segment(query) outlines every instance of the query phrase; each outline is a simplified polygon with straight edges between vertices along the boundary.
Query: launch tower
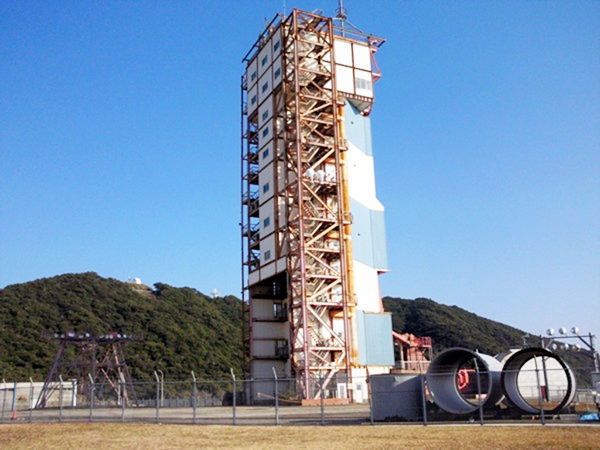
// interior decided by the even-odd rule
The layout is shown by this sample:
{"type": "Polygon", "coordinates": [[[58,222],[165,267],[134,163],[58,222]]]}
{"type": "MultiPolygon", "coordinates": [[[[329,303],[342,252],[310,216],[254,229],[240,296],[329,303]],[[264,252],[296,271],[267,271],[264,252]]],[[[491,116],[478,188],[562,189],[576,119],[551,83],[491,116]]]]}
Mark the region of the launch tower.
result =
{"type": "Polygon", "coordinates": [[[376,197],[369,114],[374,102],[373,84],[380,76],[374,55],[385,40],[362,32],[348,23],[342,10],[335,19],[294,9],[288,17],[277,15],[268,25],[243,59],[245,70],[241,83],[241,204],[244,366],[246,378],[256,380],[247,394],[252,402],[272,393],[273,368],[282,378],[293,380],[291,386],[305,402],[323,397],[340,401],[363,401],[367,398],[366,374],[387,372],[394,363],[391,316],[383,311],[377,275],[387,271],[384,217],[384,208],[376,197]]]}

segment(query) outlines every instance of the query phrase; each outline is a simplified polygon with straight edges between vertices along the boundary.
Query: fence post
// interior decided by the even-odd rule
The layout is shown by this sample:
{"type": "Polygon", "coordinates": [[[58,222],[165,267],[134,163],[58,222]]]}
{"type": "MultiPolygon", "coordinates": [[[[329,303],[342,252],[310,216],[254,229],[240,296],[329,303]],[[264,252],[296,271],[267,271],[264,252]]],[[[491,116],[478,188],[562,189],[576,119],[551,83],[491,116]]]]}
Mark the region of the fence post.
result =
{"type": "Polygon", "coordinates": [[[420,376],[421,395],[422,405],[423,421],[423,425],[426,426],[428,425],[427,410],[426,390],[425,389],[425,375],[421,373],[420,376]]]}
{"type": "Polygon", "coordinates": [[[63,380],[61,375],[59,375],[59,422],[62,422],[63,408],[63,380]]]}
{"type": "Polygon", "coordinates": [[[197,421],[196,418],[197,398],[197,382],[196,377],[194,371],[190,371],[193,379],[193,395],[192,399],[193,417],[193,422],[195,425],[197,421]]]}
{"type": "MultiPolygon", "coordinates": [[[[475,357],[473,360],[475,367],[477,387],[478,399],[478,403],[479,417],[480,425],[483,426],[484,424],[483,408],[481,398],[481,386],[480,373],[478,363],[475,357]]],[[[489,371],[488,373],[488,383],[491,383],[489,371]]]]}
{"type": "Polygon", "coordinates": [[[125,402],[126,404],[125,397],[125,382],[123,374],[121,372],[121,378],[120,382],[121,388],[120,386],[121,404],[121,422],[124,423],[125,421],[125,409],[126,407],[125,402]]]}
{"type": "Polygon", "coordinates": [[[278,379],[275,368],[273,366],[272,369],[274,377],[275,397],[275,424],[278,425],[280,424],[279,413],[279,409],[278,388],[278,379]]]}
{"type": "Polygon", "coordinates": [[[6,400],[6,382],[3,378],[2,381],[2,389],[3,393],[2,410],[0,419],[0,423],[4,423],[4,419],[6,400]]]}
{"type": "Polygon", "coordinates": [[[156,381],[156,423],[160,423],[160,380],[158,375],[156,371],[154,371],[154,373],[156,381]]]}
{"type": "Polygon", "coordinates": [[[33,409],[35,405],[33,403],[34,399],[34,387],[33,380],[30,376],[29,381],[30,379],[29,405],[29,418],[28,420],[30,424],[32,421],[32,415],[33,409]]]}
{"type": "Polygon", "coordinates": [[[540,383],[540,379],[537,361],[537,357],[535,356],[534,355],[534,360],[536,376],[537,389],[538,393],[539,408],[540,412],[540,420],[542,425],[545,425],[545,414],[543,402],[542,392],[540,383]]]}
{"type": "Polygon", "coordinates": [[[71,380],[72,384],[72,392],[71,403],[71,407],[74,408],[77,406],[77,392],[78,388],[77,379],[74,378],[71,380]]]}
{"type": "Polygon", "coordinates": [[[12,413],[11,420],[16,420],[17,416],[16,408],[17,392],[17,383],[18,382],[14,381],[13,386],[13,394],[11,408],[12,413]]]}
{"type": "Polygon", "coordinates": [[[236,410],[236,396],[237,398],[236,391],[236,378],[234,372],[232,368],[230,368],[231,376],[232,376],[233,396],[232,395],[233,401],[232,400],[233,409],[232,411],[233,417],[232,416],[233,421],[233,425],[237,425],[236,410]]]}
{"type": "Polygon", "coordinates": [[[372,396],[372,391],[370,382],[370,378],[368,366],[366,368],[366,379],[367,391],[369,406],[369,413],[370,425],[374,425],[373,405],[372,396]]]}
{"type": "Polygon", "coordinates": [[[320,399],[321,425],[325,425],[324,408],[324,384],[323,375],[321,371],[319,374],[319,378],[320,394],[321,392],[320,399]]]}
{"type": "Polygon", "coordinates": [[[95,382],[93,378],[89,372],[88,375],[91,384],[90,385],[90,395],[89,402],[90,400],[89,409],[90,407],[89,416],[89,421],[92,422],[93,420],[94,399],[95,397],[95,382]]]}
{"type": "Polygon", "coordinates": [[[158,369],[157,372],[160,373],[160,406],[163,407],[164,407],[164,372],[160,369],[158,369]]]}

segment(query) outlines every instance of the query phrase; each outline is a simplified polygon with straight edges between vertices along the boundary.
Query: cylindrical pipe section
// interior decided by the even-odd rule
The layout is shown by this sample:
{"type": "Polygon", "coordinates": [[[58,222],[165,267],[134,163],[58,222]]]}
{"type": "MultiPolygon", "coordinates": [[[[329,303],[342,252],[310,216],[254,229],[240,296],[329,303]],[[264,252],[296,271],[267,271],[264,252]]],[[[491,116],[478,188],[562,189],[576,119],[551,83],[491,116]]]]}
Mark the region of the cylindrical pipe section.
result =
{"type": "Polygon", "coordinates": [[[559,412],[573,401],[576,389],[576,384],[574,375],[570,368],[560,356],[546,349],[534,347],[516,351],[506,359],[501,378],[502,389],[509,403],[526,413],[533,414],[539,413],[542,406],[547,413],[555,413],[559,412]],[[539,358],[537,366],[537,373],[542,391],[543,403],[539,405],[536,377],[535,358],[539,358]]]}
{"type": "Polygon", "coordinates": [[[474,359],[477,363],[482,379],[481,392],[486,398],[481,400],[484,405],[490,405],[499,403],[503,397],[500,381],[502,367],[501,363],[492,356],[476,352],[463,348],[451,348],[442,352],[431,362],[427,374],[427,385],[436,404],[445,411],[454,414],[468,414],[478,410],[478,402],[469,402],[465,396],[461,393],[457,383],[460,370],[465,368],[474,359]]]}

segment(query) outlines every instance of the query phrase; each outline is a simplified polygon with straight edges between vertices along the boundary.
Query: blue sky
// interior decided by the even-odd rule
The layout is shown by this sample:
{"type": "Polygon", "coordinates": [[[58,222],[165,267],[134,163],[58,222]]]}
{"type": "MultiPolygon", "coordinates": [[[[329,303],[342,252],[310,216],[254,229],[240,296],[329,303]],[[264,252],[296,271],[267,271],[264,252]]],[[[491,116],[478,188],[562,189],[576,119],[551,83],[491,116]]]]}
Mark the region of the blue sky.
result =
{"type": "MultiPolygon", "coordinates": [[[[377,83],[372,123],[378,194],[386,209],[389,260],[392,271],[381,278],[382,294],[409,298],[423,296],[534,332],[565,325],[600,332],[600,9],[598,1],[469,1],[437,2],[345,0],[351,22],[366,31],[387,38],[377,57],[384,76],[377,83]]],[[[0,8],[0,286],[68,272],[94,271],[119,280],[138,275],[146,284],[161,282],[240,295],[239,187],[239,83],[241,59],[269,19],[283,8],[284,1],[1,2],[0,8]]],[[[288,6],[334,14],[337,1],[286,1],[288,6]]]]}

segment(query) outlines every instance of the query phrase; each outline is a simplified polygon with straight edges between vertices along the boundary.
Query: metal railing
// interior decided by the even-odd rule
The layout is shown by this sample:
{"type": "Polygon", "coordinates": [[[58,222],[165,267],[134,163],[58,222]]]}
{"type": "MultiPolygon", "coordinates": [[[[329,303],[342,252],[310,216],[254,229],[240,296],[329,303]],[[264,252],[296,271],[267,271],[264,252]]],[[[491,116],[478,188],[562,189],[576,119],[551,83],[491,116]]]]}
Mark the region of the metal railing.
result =
{"type": "Polygon", "coordinates": [[[394,368],[406,371],[413,371],[421,373],[426,372],[429,367],[430,361],[422,360],[407,360],[403,361],[397,361],[394,368]]]}

